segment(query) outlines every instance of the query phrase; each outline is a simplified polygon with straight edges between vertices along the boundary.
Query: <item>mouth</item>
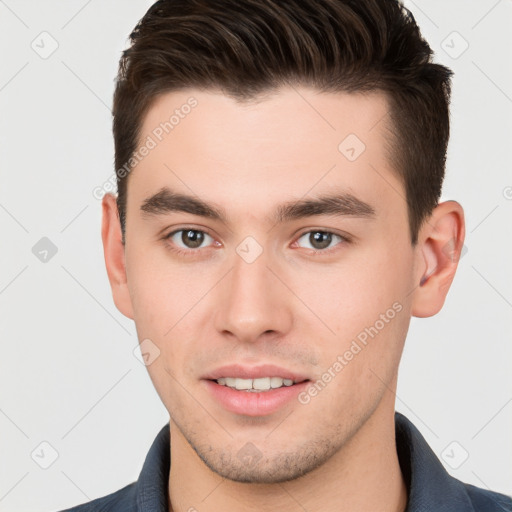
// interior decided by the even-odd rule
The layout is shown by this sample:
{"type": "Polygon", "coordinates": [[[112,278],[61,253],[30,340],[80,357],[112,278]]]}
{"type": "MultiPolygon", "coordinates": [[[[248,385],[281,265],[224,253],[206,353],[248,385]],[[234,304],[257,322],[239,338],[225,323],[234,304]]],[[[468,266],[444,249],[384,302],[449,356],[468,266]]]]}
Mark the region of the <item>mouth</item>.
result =
{"type": "Polygon", "coordinates": [[[307,375],[296,372],[274,364],[261,364],[257,366],[249,366],[236,363],[222,366],[202,376],[201,380],[212,400],[226,411],[239,415],[252,416],[266,416],[279,411],[285,407],[292,407],[294,403],[299,404],[298,396],[311,382],[307,375]]]}
{"type": "Polygon", "coordinates": [[[279,389],[285,387],[289,387],[309,381],[309,379],[300,379],[296,380],[275,376],[270,377],[249,378],[229,377],[221,377],[217,379],[207,379],[221,386],[225,386],[234,390],[257,393],[265,393],[275,389],[279,389]]]}

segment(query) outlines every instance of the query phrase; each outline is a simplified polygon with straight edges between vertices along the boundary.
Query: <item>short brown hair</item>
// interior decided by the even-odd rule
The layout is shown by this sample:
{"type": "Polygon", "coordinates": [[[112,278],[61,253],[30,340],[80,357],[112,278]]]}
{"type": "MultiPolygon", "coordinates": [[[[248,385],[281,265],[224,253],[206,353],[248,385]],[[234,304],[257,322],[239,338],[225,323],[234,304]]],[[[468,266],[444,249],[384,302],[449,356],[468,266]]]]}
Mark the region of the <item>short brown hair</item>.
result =
{"type": "Polygon", "coordinates": [[[411,12],[396,0],[158,0],[147,12],[130,35],[131,46],[123,52],[119,66],[113,104],[113,128],[118,191],[117,202],[123,238],[125,244],[127,182],[130,173],[121,172],[136,150],[144,117],[153,101],[161,94],[190,87],[219,90],[238,101],[248,101],[286,84],[310,86],[322,92],[384,91],[389,99],[393,149],[389,160],[405,186],[411,241],[415,245],[419,228],[437,204],[441,193],[449,134],[449,104],[452,72],[448,68],[432,62],[432,50],[422,36],[411,12]]]}

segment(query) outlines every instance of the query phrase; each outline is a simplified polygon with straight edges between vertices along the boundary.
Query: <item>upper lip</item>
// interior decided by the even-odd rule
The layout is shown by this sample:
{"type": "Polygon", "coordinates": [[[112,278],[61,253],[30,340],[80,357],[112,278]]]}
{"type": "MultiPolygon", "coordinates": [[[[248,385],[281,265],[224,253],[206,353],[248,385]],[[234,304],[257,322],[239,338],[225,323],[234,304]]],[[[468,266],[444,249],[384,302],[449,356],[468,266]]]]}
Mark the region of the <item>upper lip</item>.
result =
{"type": "Polygon", "coordinates": [[[255,366],[244,366],[240,364],[230,364],[215,369],[203,376],[202,379],[212,380],[216,380],[223,377],[230,377],[248,379],[253,379],[265,377],[280,377],[284,379],[289,379],[295,382],[301,382],[309,379],[308,377],[302,374],[288,370],[284,368],[271,364],[266,364],[255,366]]]}

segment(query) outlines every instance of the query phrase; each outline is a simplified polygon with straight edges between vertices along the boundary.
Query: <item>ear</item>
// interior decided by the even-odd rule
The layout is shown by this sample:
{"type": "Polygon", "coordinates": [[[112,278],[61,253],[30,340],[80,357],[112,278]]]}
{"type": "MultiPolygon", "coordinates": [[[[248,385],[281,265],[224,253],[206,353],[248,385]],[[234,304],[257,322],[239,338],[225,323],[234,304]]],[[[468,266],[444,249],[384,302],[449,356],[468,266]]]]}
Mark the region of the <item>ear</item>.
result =
{"type": "Polygon", "coordinates": [[[454,201],[447,201],[440,204],[434,209],[430,218],[424,224],[420,230],[418,237],[417,255],[418,259],[416,266],[418,285],[413,294],[412,315],[418,317],[429,317],[438,313],[442,307],[454,277],[463,247],[465,232],[464,213],[460,204],[454,201]]]}
{"type": "Polygon", "coordinates": [[[114,302],[117,308],[121,313],[129,318],[133,319],[133,310],[128,288],[125,261],[125,249],[122,243],[122,238],[120,222],[116,201],[116,197],[111,194],[107,194],[103,197],[102,204],[102,238],[106,268],[113,295],[114,302]]]}

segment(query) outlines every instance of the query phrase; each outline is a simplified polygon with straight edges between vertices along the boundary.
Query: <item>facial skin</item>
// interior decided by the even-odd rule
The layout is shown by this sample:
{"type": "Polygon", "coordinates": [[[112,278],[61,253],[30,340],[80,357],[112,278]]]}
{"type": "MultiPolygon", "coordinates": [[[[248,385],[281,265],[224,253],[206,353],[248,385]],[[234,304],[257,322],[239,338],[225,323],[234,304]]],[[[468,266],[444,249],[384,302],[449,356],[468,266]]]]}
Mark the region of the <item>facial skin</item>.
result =
{"type": "Polygon", "coordinates": [[[147,370],[170,416],[171,445],[170,506],[175,511],[257,510],[360,511],[404,511],[407,497],[396,453],[394,415],[397,371],[411,316],[426,317],[438,313],[454,276],[464,236],[463,210],[456,201],[441,203],[420,230],[418,245],[411,246],[404,186],[387,163],[387,100],[383,94],[323,94],[307,88],[284,88],[256,103],[242,105],[216,91],[188,90],[164,94],[154,103],[142,123],[141,142],[192,96],[198,105],[136,166],[128,180],[126,244],[123,249],[114,196],[104,197],[102,233],[107,270],[117,308],[135,322],[139,340],[150,339],[161,352],[147,370]],[[225,364],[238,363],[253,367],[269,362],[305,375],[314,383],[338,360],[362,331],[374,325],[395,304],[401,309],[366,344],[307,405],[294,400],[270,415],[255,417],[227,412],[207,391],[202,375],[225,364]],[[276,208],[282,204],[347,192],[372,207],[374,215],[313,215],[277,223],[272,217],[276,208]],[[224,212],[228,222],[174,210],[157,216],[140,210],[144,201],[164,188],[213,204],[224,212]],[[367,148],[352,162],[337,147],[350,134],[356,134],[367,148]],[[235,249],[250,235],[262,249],[261,255],[248,264],[235,249]],[[237,454],[250,441],[262,456],[255,464],[245,464],[237,454]],[[167,241],[164,237],[181,229],[207,233],[199,249],[180,232],[167,241]],[[323,246],[311,236],[318,231],[333,233],[332,241],[323,246]]]}

